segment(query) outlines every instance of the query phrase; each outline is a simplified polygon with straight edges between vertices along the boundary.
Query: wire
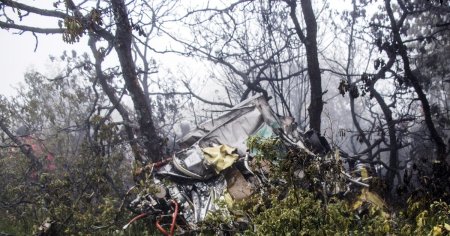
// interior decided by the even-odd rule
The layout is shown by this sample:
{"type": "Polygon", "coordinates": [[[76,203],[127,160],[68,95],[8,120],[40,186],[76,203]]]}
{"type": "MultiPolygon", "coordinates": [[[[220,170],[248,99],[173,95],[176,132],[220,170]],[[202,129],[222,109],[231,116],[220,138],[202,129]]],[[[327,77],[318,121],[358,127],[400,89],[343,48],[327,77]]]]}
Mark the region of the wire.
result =
{"type": "Polygon", "coordinates": [[[178,216],[179,207],[177,202],[174,200],[171,201],[171,202],[174,207],[175,208],[173,213],[172,214],[172,222],[170,228],[170,233],[167,232],[159,223],[160,219],[159,218],[156,222],[156,226],[159,231],[166,236],[173,236],[174,234],[176,224],[176,220],[178,216]]]}
{"type": "Polygon", "coordinates": [[[148,216],[149,213],[143,213],[139,215],[130,220],[127,224],[123,226],[123,228],[124,230],[129,227],[129,225],[138,220],[147,216],[148,216]]]}

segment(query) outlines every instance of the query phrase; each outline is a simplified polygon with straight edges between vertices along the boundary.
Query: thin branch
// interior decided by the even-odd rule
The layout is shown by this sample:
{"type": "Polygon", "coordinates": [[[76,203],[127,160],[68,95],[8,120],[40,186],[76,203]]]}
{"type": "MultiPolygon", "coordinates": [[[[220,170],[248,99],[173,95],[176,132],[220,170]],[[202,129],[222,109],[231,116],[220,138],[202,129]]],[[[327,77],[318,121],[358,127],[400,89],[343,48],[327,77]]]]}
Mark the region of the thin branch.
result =
{"type": "Polygon", "coordinates": [[[62,28],[43,28],[27,26],[15,24],[8,23],[1,21],[0,22],[0,28],[11,29],[15,29],[30,32],[42,34],[60,34],[64,33],[66,29],[62,28]]]}
{"type": "Polygon", "coordinates": [[[0,0],[0,2],[10,7],[15,8],[26,11],[43,16],[55,17],[63,19],[69,17],[71,16],[62,12],[50,10],[47,10],[34,7],[24,4],[15,1],[7,0],[0,0]]]}
{"type": "Polygon", "coordinates": [[[189,86],[189,85],[186,81],[182,81],[185,86],[188,90],[191,95],[195,98],[205,103],[213,105],[224,106],[229,108],[234,107],[230,104],[221,102],[215,102],[207,100],[197,95],[193,92],[189,86]]]}
{"type": "Polygon", "coordinates": [[[18,146],[19,146],[21,152],[30,159],[37,168],[40,168],[42,165],[39,160],[37,156],[33,153],[32,149],[29,145],[25,145],[13,134],[11,132],[4,122],[3,118],[0,118],[0,127],[12,141],[18,146]]]}

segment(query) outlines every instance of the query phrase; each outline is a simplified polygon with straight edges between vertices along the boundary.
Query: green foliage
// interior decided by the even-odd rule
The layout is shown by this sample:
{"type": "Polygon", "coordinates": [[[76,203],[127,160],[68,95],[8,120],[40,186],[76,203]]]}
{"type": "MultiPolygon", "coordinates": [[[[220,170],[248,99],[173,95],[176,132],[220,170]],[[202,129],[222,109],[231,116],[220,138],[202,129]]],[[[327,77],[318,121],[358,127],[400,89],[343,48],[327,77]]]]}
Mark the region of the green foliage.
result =
{"type": "Polygon", "coordinates": [[[226,202],[224,200],[220,200],[216,202],[216,203],[218,207],[219,208],[212,212],[208,212],[204,221],[200,223],[199,227],[201,232],[207,234],[213,234],[219,229],[223,230],[227,230],[231,228],[234,220],[233,216],[232,216],[228,210],[226,202]]]}
{"type": "Polygon", "coordinates": [[[1,229],[10,233],[29,234],[36,232],[40,224],[47,218],[55,222],[57,232],[66,235],[83,235],[106,230],[117,229],[126,223],[124,218],[129,216],[118,210],[122,200],[114,188],[123,189],[122,182],[122,173],[120,169],[114,171],[110,169],[113,159],[106,159],[95,155],[86,148],[81,154],[73,159],[71,163],[62,162],[63,157],[59,157],[60,162],[56,162],[58,168],[52,172],[39,171],[30,178],[24,172],[28,164],[24,161],[25,157],[18,155],[12,158],[4,159],[0,162],[1,168],[6,168],[7,172],[1,175],[9,181],[1,193],[2,201],[6,202],[5,209],[1,215],[7,216],[0,219],[0,225],[7,225],[15,221],[13,229],[3,228],[1,229]],[[19,200],[23,202],[13,205],[19,200]]]}
{"type": "Polygon", "coordinates": [[[295,233],[302,234],[309,232],[318,232],[318,227],[322,227],[323,223],[321,218],[315,216],[322,210],[320,202],[315,200],[307,192],[299,193],[302,195],[294,194],[294,191],[290,191],[285,199],[280,201],[275,197],[271,196],[270,200],[272,206],[266,210],[259,212],[254,212],[253,222],[254,226],[254,231],[247,231],[246,234],[267,235],[287,235],[295,233]]]}
{"type": "Polygon", "coordinates": [[[30,235],[33,231],[33,206],[26,204],[22,206],[22,202],[26,202],[27,198],[23,197],[24,193],[34,187],[23,184],[25,175],[29,174],[28,169],[30,162],[24,157],[19,155],[12,157],[4,157],[5,152],[2,149],[2,154],[0,160],[0,180],[0,197],[1,201],[0,206],[0,232],[7,232],[19,235],[30,235]],[[23,227],[18,227],[19,224],[23,227]]]}
{"type": "MultiPolygon", "coordinates": [[[[39,226],[47,219],[53,222],[53,226],[58,235],[74,235],[107,234],[121,228],[132,215],[120,208],[127,186],[131,181],[131,164],[125,158],[125,145],[119,141],[118,128],[104,113],[91,116],[92,108],[106,103],[102,95],[92,94],[90,81],[84,77],[73,75],[50,82],[41,73],[31,72],[25,76],[27,86],[19,90],[19,96],[13,99],[1,99],[1,104],[4,120],[14,132],[14,128],[25,124],[32,134],[24,138],[20,136],[21,141],[34,146],[32,150],[44,165],[43,169],[30,169],[31,163],[12,142],[5,138],[4,144],[12,147],[0,149],[0,189],[0,232],[22,235],[31,235],[39,231],[39,226]],[[50,153],[54,163],[50,163],[54,167],[46,168],[50,153]],[[97,133],[97,138],[88,139],[86,133],[97,133]],[[86,128],[86,122],[91,122],[88,127],[97,128],[92,132],[86,128]]],[[[64,59],[75,63],[82,63],[84,59],[68,57],[65,52],[64,59]]]]}
{"type": "MultiPolygon", "coordinates": [[[[396,214],[387,214],[385,210],[374,204],[366,202],[354,207],[358,191],[343,198],[325,195],[321,188],[317,188],[317,183],[324,183],[328,185],[339,184],[345,181],[338,175],[342,167],[337,153],[324,158],[312,158],[298,150],[289,148],[286,157],[276,165],[272,166],[275,172],[284,174],[273,175],[270,177],[292,179],[285,185],[279,185],[268,187],[262,192],[254,195],[248,199],[233,206],[232,211],[243,211],[250,219],[250,227],[245,231],[245,235],[384,235],[388,234],[401,235],[443,235],[449,232],[450,208],[448,204],[442,201],[436,201],[430,204],[426,197],[408,201],[408,208],[404,211],[400,211],[396,214]],[[298,188],[298,177],[291,177],[293,166],[303,168],[305,175],[302,181],[306,181],[312,183],[306,188],[298,188]],[[299,162],[294,160],[300,160],[303,164],[299,166],[299,162]],[[291,166],[290,170],[285,166],[291,166]]],[[[248,140],[252,148],[262,157],[270,157],[272,161],[277,159],[275,150],[279,150],[280,143],[272,139],[265,140],[257,137],[253,137],[248,140]]]]}
{"type": "Polygon", "coordinates": [[[280,139],[275,137],[268,138],[264,138],[260,136],[252,136],[248,138],[247,142],[247,146],[251,151],[251,152],[255,153],[255,157],[260,160],[268,160],[273,161],[282,157],[285,152],[285,148],[284,145],[280,139]]]}
{"type": "Polygon", "coordinates": [[[290,189],[287,195],[284,199],[280,200],[278,194],[271,194],[268,201],[262,200],[262,196],[254,197],[252,201],[243,203],[240,207],[246,210],[252,220],[252,227],[245,232],[246,235],[350,235],[368,234],[371,235],[383,235],[392,231],[393,220],[385,217],[381,210],[374,206],[370,206],[368,211],[362,214],[352,210],[348,201],[334,198],[327,204],[323,204],[314,193],[298,189],[290,189]],[[255,202],[266,205],[255,207],[255,202]],[[255,197],[260,199],[255,201],[255,197]]]}
{"type": "Polygon", "coordinates": [[[398,219],[399,229],[398,233],[402,235],[444,235],[450,233],[450,206],[448,203],[441,201],[435,201],[430,204],[426,198],[422,198],[415,201],[414,202],[411,197],[408,201],[408,205],[406,210],[404,212],[400,212],[398,219]]]}
{"type": "Polygon", "coordinates": [[[68,17],[64,19],[64,25],[66,29],[64,33],[63,34],[63,40],[64,42],[72,44],[72,43],[79,42],[80,39],[84,33],[84,29],[81,20],[75,17],[68,17]]]}
{"type": "Polygon", "coordinates": [[[345,184],[344,178],[341,173],[342,171],[342,163],[338,152],[333,152],[325,157],[320,157],[312,156],[297,147],[291,146],[287,146],[278,138],[264,138],[257,136],[253,136],[248,139],[247,145],[252,152],[256,153],[257,165],[263,160],[269,160],[273,167],[269,176],[273,179],[281,179],[286,180],[289,186],[300,186],[304,188],[313,189],[319,193],[326,194],[322,191],[331,192],[336,192],[343,189],[345,184]]]}

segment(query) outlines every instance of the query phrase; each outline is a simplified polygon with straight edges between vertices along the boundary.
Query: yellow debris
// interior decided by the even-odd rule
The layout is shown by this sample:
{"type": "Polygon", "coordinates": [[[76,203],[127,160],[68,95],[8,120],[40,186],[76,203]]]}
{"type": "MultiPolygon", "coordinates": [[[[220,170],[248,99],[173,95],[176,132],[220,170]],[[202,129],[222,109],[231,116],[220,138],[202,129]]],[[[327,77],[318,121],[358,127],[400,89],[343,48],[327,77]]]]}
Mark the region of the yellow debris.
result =
{"type": "Polygon", "coordinates": [[[202,151],[203,151],[206,162],[209,165],[214,166],[216,173],[220,173],[223,170],[229,167],[238,159],[239,155],[235,153],[236,148],[233,148],[226,145],[219,145],[219,146],[203,148],[202,151]]]}

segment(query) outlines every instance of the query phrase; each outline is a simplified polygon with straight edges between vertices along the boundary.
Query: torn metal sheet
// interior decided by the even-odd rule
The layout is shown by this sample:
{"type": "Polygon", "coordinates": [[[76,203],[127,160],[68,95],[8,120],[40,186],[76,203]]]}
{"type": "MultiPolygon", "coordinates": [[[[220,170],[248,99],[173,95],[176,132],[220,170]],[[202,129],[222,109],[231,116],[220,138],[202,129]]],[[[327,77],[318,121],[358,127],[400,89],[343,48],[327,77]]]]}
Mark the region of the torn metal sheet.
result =
{"type": "Polygon", "coordinates": [[[241,156],[245,155],[246,149],[247,151],[246,141],[249,136],[254,135],[264,126],[268,126],[273,130],[278,130],[282,128],[281,121],[271,109],[266,100],[261,96],[255,96],[235,106],[228,112],[216,118],[201,124],[199,127],[190,132],[179,140],[178,143],[182,146],[190,146],[195,143],[201,148],[211,147],[211,146],[224,144],[236,148],[238,154],[241,156]]]}
{"type": "Polygon", "coordinates": [[[193,145],[193,146],[180,152],[176,153],[173,157],[173,165],[177,171],[191,178],[200,180],[204,180],[208,179],[214,175],[212,168],[206,164],[201,148],[197,145],[193,145]]]}

